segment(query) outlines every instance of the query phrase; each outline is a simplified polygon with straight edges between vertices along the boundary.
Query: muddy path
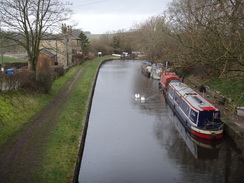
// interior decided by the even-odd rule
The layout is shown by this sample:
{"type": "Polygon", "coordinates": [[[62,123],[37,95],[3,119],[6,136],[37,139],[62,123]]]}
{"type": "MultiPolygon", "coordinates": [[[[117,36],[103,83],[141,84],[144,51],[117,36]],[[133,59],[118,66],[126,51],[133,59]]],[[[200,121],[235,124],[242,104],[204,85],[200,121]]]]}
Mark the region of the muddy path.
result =
{"type": "Polygon", "coordinates": [[[44,151],[44,147],[48,140],[49,135],[51,134],[55,127],[56,119],[60,116],[62,109],[65,105],[72,92],[81,73],[89,64],[86,64],[86,66],[82,67],[77,73],[73,79],[67,83],[62,92],[49,104],[39,113],[25,126],[18,132],[10,139],[8,143],[0,147],[0,183],[11,182],[31,182],[32,171],[34,167],[40,164],[41,157],[44,151]]]}

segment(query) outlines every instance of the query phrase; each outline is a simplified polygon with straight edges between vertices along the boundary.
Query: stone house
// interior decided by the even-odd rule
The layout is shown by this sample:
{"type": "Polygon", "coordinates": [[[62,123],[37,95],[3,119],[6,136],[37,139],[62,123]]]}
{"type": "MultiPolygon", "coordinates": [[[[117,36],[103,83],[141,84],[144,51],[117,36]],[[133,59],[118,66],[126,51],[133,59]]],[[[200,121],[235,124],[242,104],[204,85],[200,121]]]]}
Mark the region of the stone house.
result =
{"type": "Polygon", "coordinates": [[[57,56],[55,61],[57,65],[62,66],[63,66],[65,70],[74,65],[75,63],[74,59],[76,54],[80,51],[81,47],[81,39],[77,37],[72,35],[72,30],[71,26],[67,26],[67,28],[65,24],[62,25],[62,30],[61,34],[46,36],[42,39],[40,45],[40,49],[45,49],[57,56]]]}

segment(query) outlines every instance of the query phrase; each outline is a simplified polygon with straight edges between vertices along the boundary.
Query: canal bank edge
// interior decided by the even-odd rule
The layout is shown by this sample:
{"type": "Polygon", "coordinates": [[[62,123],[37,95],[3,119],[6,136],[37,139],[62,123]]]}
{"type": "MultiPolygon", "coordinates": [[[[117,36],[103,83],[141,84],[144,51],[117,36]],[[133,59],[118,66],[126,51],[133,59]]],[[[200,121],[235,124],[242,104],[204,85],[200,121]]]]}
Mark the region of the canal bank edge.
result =
{"type": "MultiPolygon", "coordinates": [[[[89,95],[88,100],[86,105],[87,109],[87,111],[82,122],[83,126],[84,124],[83,130],[79,139],[78,149],[78,156],[77,154],[73,178],[73,183],[77,183],[78,181],[79,171],[83,154],[86,137],[90,112],[92,103],[92,99],[93,97],[97,79],[100,68],[105,62],[115,60],[117,59],[107,59],[102,61],[101,62],[96,71],[91,89],[89,95]]],[[[225,124],[224,133],[228,135],[234,142],[238,149],[240,149],[243,159],[244,157],[244,118],[243,118],[236,115],[235,116],[229,117],[227,122],[225,124]],[[241,123],[243,123],[238,125],[239,121],[241,123]]],[[[210,100],[211,102],[211,99],[207,99],[210,100]]]]}
{"type": "Polygon", "coordinates": [[[85,114],[84,118],[82,122],[83,128],[83,132],[82,130],[81,135],[79,139],[78,150],[78,154],[76,158],[75,166],[73,175],[73,179],[72,181],[73,183],[77,183],[78,181],[79,171],[81,163],[82,157],[83,154],[86,137],[88,125],[90,113],[95,88],[97,79],[99,72],[100,69],[103,63],[114,60],[117,60],[115,59],[106,59],[102,61],[101,62],[98,67],[96,71],[96,73],[93,80],[92,86],[90,90],[89,95],[86,106],[87,110],[85,114]]]}
{"type": "MultiPolygon", "coordinates": [[[[206,89],[207,100],[208,100],[216,106],[220,111],[222,115],[225,119],[224,120],[225,127],[224,125],[224,134],[229,136],[233,141],[234,144],[233,145],[240,151],[242,159],[244,159],[244,117],[239,116],[236,114],[232,114],[228,107],[222,104],[221,103],[222,97],[220,96],[219,95],[217,91],[213,91],[209,88],[211,87],[206,86],[207,90],[206,89]]],[[[187,78],[186,81],[187,84],[190,84],[196,86],[200,86],[199,82],[196,79],[192,78],[187,78]]]]}
{"type": "MultiPolygon", "coordinates": [[[[238,125],[237,126],[238,122],[239,121],[230,121],[226,123],[225,126],[224,130],[226,134],[230,136],[230,137],[234,142],[238,149],[240,149],[241,153],[240,151],[242,159],[244,159],[244,128],[238,125]]],[[[231,120],[230,118],[229,120],[231,120]]],[[[243,118],[242,120],[244,120],[243,118]]]]}

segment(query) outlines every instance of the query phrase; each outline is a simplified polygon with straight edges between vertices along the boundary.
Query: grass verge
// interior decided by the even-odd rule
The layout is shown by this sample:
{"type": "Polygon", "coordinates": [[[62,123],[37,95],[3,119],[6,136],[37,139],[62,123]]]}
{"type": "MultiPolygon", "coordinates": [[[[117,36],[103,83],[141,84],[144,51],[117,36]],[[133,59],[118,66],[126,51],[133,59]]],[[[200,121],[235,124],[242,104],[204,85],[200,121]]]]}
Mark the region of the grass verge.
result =
{"type": "Polygon", "coordinates": [[[1,64],[3,60],[3,63],[8,62],[28,62],[25,60],[14,58],[8,57],[4,57],[0,59],[2,60],[0,62],[1,64]]]}
{"type": "Polygon", "coordinates": [[[28,120],[50,102],[53,96],[47,95],[38,94],[21,89],[17,91],[0,92],[0,125],[1,129],[0,138],[0,146],[7,142],[12,136],[12,135],[20,129],[23,125],[27,123],[28,120]]]}
{"type": "Polygon", "coordinates": [[[234,102],[236,106],[243,106],[244,104],[244,85],[243,78],[217,78],[217,79],[210,81],[207,83],[213,90],[221,92],[225,97],[229,98],[234,102]]]}
{"type": "MultiPolygon", "coordinates": [[[[49,95],[39,94],[21,89],[17,91],[0,92],[0,118],[0,125],[1,129],[0,140],[0,146],[7,143],[10,148],[15,141],[23,135],[35,120],[32,116],[38,116],[41,110],[55,99],[62,91],[66,91],[77,72],[83,69],[80,75],[67,99],[63,100],[61,107],[55,107],[49,112],[53,112],[58,115],[54,115],[51,119],[47,113],[47,121],[43,122],[39,130],[33,131],[33,132],[29,139],[31,139],[21,152],[19,161],[15,163],[15,169],[22,167],[24,172],[28,169],[28,179],[34,182],[70,182],[72,181],[76,160],[78,153],[79,138],[82,132],[82,121],[87,110],[87,102],[98,66],[104,60],[111,57],[100,57],[95,59],[87,61],[80,65],[72,68],[63,76],[54,81],[49,95]],[[52,119],[52,123],[47,122],[52,119]]],[[[18,180],[18,178],[23,179],[23,174],[16,173],[12,173],[10,180],[18,180]]]]}
{"type": "Polygon", "coordinates": [[[34,182],[72,182],[76,159],[78,152],[79,137],[81,136],[82,130],[82,122],[86,112],[87,112],[87,103],[96,72],[99,65],[104,58],[97,58],[91,61],[89,66],[82,72],[69,99],[64,107],[61,112],[61,114],[58,118],[52,134],[49,138],[47,144],[45,144],[43,156],[39,166],[34,169],[33,172],[34,177],[32,177],[34,182]],[[42,172],[41,174],[37,172],[42,172]]]}
{"type": "Polygon", "coordinates": [[[7,142],[9,138],[27,123],[31,117],[37,113],[44,107],[48,104],[64,89],[65,83],[69,82],[74,76],[78,70],[80,66],[71,69],[64,76],[59,78],[53,82],[52,89],[49,95],[42,94],[36,93],[22,89],[14,91],[0,92],[0,125],[1,129],[0,138],[0,146],[7,142]]]}

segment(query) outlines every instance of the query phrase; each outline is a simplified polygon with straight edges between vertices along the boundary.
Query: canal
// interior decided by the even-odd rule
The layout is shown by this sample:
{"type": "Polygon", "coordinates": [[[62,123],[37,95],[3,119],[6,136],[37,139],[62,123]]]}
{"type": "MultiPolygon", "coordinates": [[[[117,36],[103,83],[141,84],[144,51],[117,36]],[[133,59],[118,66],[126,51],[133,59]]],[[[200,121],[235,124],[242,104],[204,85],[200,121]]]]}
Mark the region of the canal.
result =
{"type": "Polygon", "coordinates": [[[201,183],[217,183],[243,182],[244,178],[244,164],[241,160],[231,140],[225,137],[222,141],[211,144],[205,142],[198,139],[193,139],[186,131],[164,100],[164,98],[158,88],[158,81],[148,78],[141,74],[140,67],[141,61],[123,60],[115,60],[104,63],[100,69],[93,98],[84,150],[79,175],[79,182],[84,183],[166,183],[178,182],[176,183],[190,183],[194,182],[201,183]],[[135,98],[136,92],[145,97],[145,102],[135,98]]]}

